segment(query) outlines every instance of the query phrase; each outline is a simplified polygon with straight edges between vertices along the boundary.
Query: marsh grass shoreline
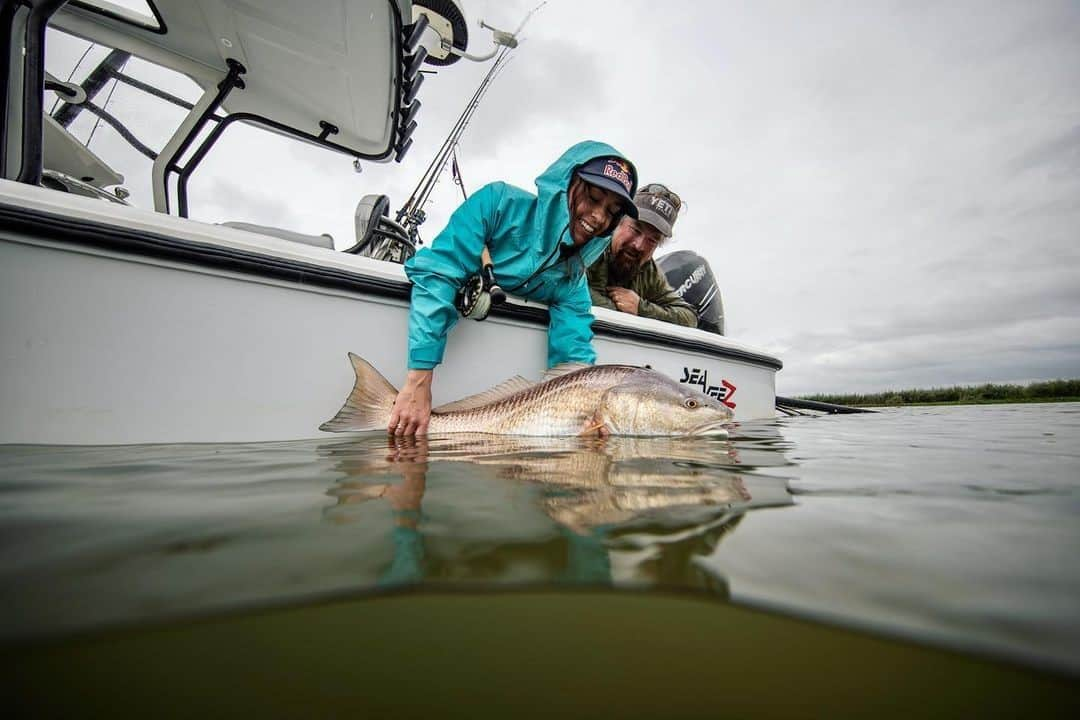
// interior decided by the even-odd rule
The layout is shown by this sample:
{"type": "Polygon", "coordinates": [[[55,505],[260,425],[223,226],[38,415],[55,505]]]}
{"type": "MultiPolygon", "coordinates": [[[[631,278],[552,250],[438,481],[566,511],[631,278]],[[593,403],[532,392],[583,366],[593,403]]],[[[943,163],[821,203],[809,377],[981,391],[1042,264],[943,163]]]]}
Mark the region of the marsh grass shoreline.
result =
{"type": "Polygon", "coordinates": [[[923,389],[910,389],[868,394],[816,394],[800,396],[801,399],[859,407],[894,407],[914,405],[968,405],[991,404],[1067,402],[1080,402],[1080,379],[1039,382],[1025,385],[1007,384],[991,384],[923,389]]]}

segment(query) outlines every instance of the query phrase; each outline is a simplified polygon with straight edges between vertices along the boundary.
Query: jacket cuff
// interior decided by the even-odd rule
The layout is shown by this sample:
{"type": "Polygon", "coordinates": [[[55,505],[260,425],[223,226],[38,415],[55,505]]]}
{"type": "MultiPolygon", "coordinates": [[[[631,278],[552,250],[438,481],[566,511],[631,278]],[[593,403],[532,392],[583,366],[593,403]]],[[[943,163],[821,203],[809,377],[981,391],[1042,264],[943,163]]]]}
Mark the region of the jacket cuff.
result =
{"type": "Polygon", "coordinates": [[[410,348],[408,359],[408,368],[418,370],[431,370],[442,362],[445,346],[441,345],[428,345],[410,348]]]}

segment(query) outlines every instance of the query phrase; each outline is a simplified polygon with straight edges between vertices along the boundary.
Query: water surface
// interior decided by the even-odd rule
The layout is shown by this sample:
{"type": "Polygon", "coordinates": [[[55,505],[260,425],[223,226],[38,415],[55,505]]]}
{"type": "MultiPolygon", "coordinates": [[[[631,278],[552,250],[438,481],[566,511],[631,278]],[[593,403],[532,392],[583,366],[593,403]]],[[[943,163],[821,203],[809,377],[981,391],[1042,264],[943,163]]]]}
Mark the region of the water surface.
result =
{"type": "Polygon", "coordinates": [[[803,417],[737,425],[729,439],[520,439],[478,436],[434,437],[424,441],[396,441],[377,434],[295,443],[113,447],[0,447],[0,640],[10,646],[187,618],[303,604],[322,598],[406,588],[606,588],[686,590],[734,603],[1072,673],[1080,669],[1080,403],[901,409],[861,416],[803,417]]]}

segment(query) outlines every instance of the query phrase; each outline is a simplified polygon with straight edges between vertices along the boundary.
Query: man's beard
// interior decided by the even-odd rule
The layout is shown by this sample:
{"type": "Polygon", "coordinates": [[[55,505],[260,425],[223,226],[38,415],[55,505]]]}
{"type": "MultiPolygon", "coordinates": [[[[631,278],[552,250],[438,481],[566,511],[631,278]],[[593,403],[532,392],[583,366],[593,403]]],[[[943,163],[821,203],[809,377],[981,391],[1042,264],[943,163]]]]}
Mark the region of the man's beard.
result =
{"type": "Polygon", "coordinates": [[[639,259],[623,251],[613,253],[610,259],[609,266],[609,274],[610,278],[616,284],[630,281],[636,273],[640,265],[639,259]]]}

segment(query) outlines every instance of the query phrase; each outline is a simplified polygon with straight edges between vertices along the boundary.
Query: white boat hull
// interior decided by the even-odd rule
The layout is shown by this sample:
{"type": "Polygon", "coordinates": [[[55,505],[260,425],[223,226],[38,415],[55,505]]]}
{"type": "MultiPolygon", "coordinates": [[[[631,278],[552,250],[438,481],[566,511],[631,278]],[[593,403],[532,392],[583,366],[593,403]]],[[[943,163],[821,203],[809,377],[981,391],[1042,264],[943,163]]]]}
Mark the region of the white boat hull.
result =
{"type": "MultiPolygon", "coordinates": [[[[291,440],[324,436],[317,426],[336,413],[354,382],[346,355],[350,350],[368,359],[395,385],[404,380],[407,339],[407,285],[400,267],[264,236],[65,196],[38,188],[2,183],[0,198],[7,215],[32,218],[0,229],[0,334],[2,345],[0,443],[75,444],[203,443],[291,440]]],[[[717,336],[598,309],[595,345],[599,362],[649,365],[678,380],[690,381],[733,404],[738,421],[774,416],[776,359],[717,336]]],[[[451,335],[444,362],[436,371],[436,404],[479,391],[515,374],[537,379],[546,367],[546,328],[541,307],[514,302],[510,316],[493,316],[483,322],[462,321],[451,335]]]]}

